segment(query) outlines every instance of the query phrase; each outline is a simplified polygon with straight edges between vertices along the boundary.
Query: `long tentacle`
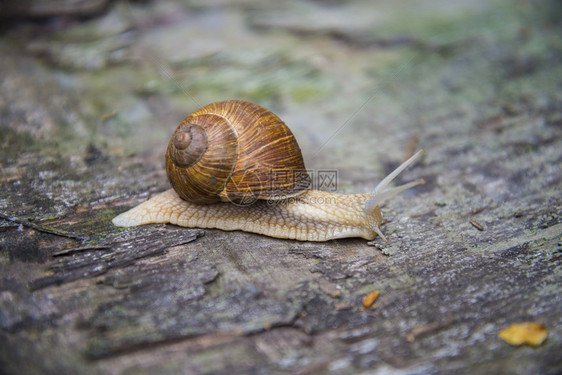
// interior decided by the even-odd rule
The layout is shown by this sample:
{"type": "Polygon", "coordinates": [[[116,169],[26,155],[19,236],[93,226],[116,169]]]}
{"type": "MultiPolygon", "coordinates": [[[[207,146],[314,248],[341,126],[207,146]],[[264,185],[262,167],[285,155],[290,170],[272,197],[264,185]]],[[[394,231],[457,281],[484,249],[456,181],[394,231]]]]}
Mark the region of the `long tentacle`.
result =
{"type": "MultiPolygon", "coordinates": [[[[408,183],[402,185],[391,189],[385,190],[390,182],[398,176],[401,172],[415,161],[424,152],[423,148],[403,163],[385,178],[375,187],[371,193],[373,198],[366,201],[364,207],[365,211],[371,213],[380,203],[380,202],[413,187],[421,184],[425,184],[425,180],[421,179],[408,183]]],[[[377,224],[374,224],[373,229],[381,239],[388,243],[388,241],[377,224]]]]}
{"type": "Polygon", "coordinates": [[[398,167],[391,173],[386,177],[372,190],[371,195],[376,196],[383,191],[390,182],[398,176],[401,172],[415,161],[420,155],[424,153],[424,149],[421,149],[412,156],[398,167]]]}
{"type": "Polygon", "coordinates": [[[404,184],[400,186],[384,191],[373,198],[365,202],[365,210],[370,213],[380,202],[400,193],[406,190],[418,185],[425,184],[425,179],[420,179],[418,180],[404,184]]]}

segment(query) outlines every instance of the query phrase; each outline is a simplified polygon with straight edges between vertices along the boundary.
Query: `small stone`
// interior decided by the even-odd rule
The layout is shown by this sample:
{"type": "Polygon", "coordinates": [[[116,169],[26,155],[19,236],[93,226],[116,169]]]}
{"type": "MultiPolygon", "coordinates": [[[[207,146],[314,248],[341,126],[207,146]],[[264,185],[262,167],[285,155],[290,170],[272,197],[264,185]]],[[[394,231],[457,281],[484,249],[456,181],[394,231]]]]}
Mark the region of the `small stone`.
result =
{"type": "Polygon", "coordinates": [[[332,283],[329,281],[324,279],[320,279],[318,283],[322,291],[328,295],[333,298],[338,298],[341,296],[341,292],[336,284],[332,283]]]}

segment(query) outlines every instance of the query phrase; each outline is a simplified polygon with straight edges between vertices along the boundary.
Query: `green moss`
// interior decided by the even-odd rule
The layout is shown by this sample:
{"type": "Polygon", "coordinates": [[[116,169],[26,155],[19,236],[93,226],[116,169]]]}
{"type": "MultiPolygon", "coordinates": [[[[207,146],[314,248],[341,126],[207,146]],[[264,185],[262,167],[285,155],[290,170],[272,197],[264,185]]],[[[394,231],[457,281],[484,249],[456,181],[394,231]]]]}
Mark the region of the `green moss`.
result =
{"type": "Polygon", "coordinates": [[[289,61],[279,64],[279,58],[268,61],[259,61],[254,68],[237,69],[222,62],[217,62],[217,64],[203,67],[197,66],[183,69],[176,82],[170,82],[164,86],[164,91],[180,96],[180,100],[186,101],[185,95],[198,98],[205,97],[223,98],[242,98],[261,103],[270,102],[281,96],[288,96],[296,100],[304,101],[314,99],[331,94],[335,86],[333,78],[323,74],[309,64],[303,61],[289,61]]]}
{"type": "Polygon", "coordinates": [[[465,4],[463,10],[453,7],[444,6],[440,7],[407,6],[397,7],[394,4],[383,21],[373,27],[371,34],[374,38],[391,40],[402,37],[408,37],[428,46],[440,46],[458,44],[462,44],[474,38],[504,37],[517,32],[522,12],[526,12],[526,9],[521,10],[509,3],[496,6],[491,10],[489,6],[482,6],[478,4],[465,4]]]}

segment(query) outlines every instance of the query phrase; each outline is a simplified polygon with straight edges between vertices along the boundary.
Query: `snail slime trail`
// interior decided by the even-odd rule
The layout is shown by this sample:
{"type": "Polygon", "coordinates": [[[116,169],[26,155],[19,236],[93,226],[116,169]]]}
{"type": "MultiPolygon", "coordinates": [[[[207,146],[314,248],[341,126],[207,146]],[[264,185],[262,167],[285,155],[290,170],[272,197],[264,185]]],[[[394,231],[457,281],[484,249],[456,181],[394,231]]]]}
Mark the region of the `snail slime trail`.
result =
{"type": "Polygon", "coordinates": [[[388,183],[423,154],[421,149],[379,183],[370,193],[356,194],[340,194],[310,189],[311,178],[306,171],[300,148],[290,129],[272,112],[253,103],[237,100],[228,100],[207,105],[195,111],[179,124],[169,142],[165,158],[167,175],[172,189],[159,194],[134,208],[115,217],[112,223],[124,227],[154,223],[166,223],[193,228],[216,228],[228,231],[237,230],[257,233],[272,237],[310,241],[323,241],[357,236],[372,241],[377,235],[387,241],[380,229],[382,218],[379,206],[380,202],[417,185],[425,183],[423,178],[389,190],[388,183]]]}

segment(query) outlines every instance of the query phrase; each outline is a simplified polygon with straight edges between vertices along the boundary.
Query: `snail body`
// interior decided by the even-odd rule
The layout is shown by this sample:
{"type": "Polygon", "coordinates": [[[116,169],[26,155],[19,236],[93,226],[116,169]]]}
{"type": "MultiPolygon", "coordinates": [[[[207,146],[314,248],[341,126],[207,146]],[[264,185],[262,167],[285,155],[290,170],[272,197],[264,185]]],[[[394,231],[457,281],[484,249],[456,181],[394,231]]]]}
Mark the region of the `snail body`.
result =
{"type": "Polygon", "coordinates": [[[309,189],[310,181],[297,142],[288,127],[276,116],[264,108],[248,102],[233,100],[208,105],[194,112],[179,125],[171,138],[166,154],[166,170],[172,189],[159,194],[113,219],[115,225],[125,227],[153,223],[169,223],[185,227],[216,228],[228,231],[237,230],[257,233],[272,237],[310,241],[321,241],[358,236],[371,241],[378,235],[386,241],[380,229],[382,219],[379,202],[425,181],[419,180],[388,190],[387,185],[403,170],[420,156],[423,150],[419,151],[383,180],[371,193],[357,194],[340,194],[309,189]]]}

